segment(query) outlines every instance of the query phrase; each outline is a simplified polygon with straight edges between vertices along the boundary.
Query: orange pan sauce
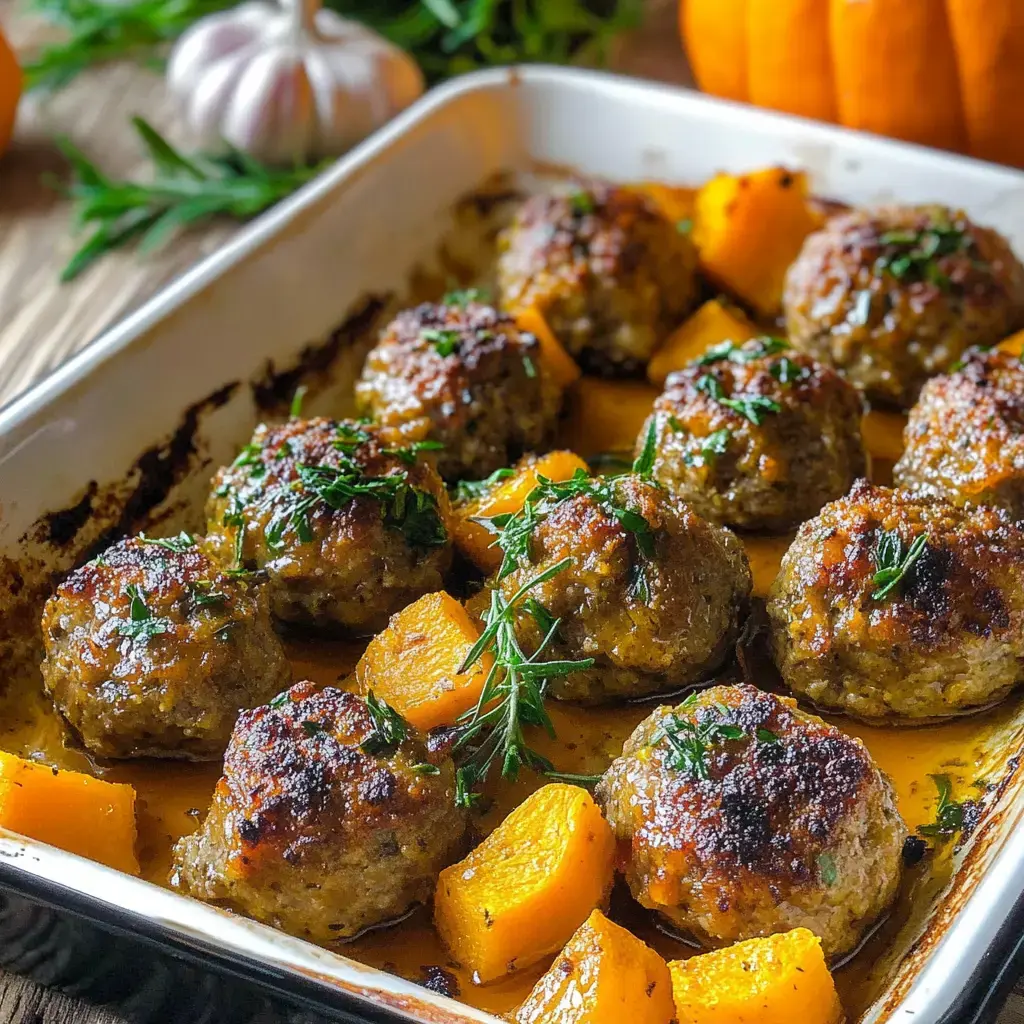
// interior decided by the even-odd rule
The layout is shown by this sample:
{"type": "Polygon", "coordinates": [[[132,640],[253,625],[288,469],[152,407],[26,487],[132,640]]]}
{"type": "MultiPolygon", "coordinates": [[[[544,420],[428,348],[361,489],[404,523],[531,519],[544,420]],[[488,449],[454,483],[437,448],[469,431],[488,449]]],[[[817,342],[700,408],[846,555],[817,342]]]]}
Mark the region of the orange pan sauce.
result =
{"type": "MultiPolygon", "coordinates": [[[[220,766],[151,762],[126,763],[100,770],[63,744],[63,731],[54,713],[35,688],[21,695],[15,716],[5,715],[0,730],[0,747],[71,768],[86,769],[110,779],[131,783],[138,793],[139,857],[144,877],[165,885],[174,841],[195,830],[206,811],[220,766]]],[[[949,724],[904,730],[868,727],[843,718],[832,719],[844,730],[862,738],[895,785],[901,812],[911,830],[935,817],[936,791],[929,774],[949,774],[957,798],[976,796],[978,780],[997,779],[998,749],[992,738],[1012,729],[1018,703],[1012,700],[988,713],[949,724]]],[[[441,965],[457,977],[460,999],[494,1013],[506,1013],[524,998],[547,964],[519,972],[503,981],[482,987],[450,963],[433,931],[428,912],[422,908],[398,924],[374,931],[337,948],[357,960],[418,981],[426,966],[441,965]]],[[[645,384],[584,379],[573,400],[560,443],[583,456],[630,449],[657,392],[645,384]]],[[[594,709],[550,702],[550,712],[559,738],[534,737],[537,748],[567,772],[598,773],[620,752],[624,740],[656,703],[649,702],[594,709]]],[[[922,913],[948,876],[948,851],[943,851],[930,871],[909,871],[897,908],[850,962],[837,970],[837,980],[848,1013],[853,1017],[876,995],[878,980],[872,969],[902,923],[922,913]]],[[[345,680],[362,651],[359,643],[302,641],[288,643],[295,678],[337,685],[345,680]]],[[[903,417],[870,412],[864,421],[875,481],[888,484],[901,441],[903,417]]],[[[612,912],[669,959],[692,954],[693,949],[656,929],[642,911],[617,892],[612,912]]],[[[744,537],[754,575],[756,595],[764,597],[792,537],[744,537]]],[[[491,784],[489,809],[476,824],[478,831],[488,831],[544,780],[526,771],[515,784],[491,784]]]]}

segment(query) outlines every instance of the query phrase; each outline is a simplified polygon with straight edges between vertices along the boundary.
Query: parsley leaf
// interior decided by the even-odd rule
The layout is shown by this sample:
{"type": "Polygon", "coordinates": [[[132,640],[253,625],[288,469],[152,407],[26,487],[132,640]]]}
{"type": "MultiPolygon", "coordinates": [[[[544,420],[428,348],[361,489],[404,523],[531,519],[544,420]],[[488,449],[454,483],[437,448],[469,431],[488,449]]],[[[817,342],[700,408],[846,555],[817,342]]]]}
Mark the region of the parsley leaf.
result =
{"type": "Polygon", "coordinates": [[[938,795],[935,822],[917,827],[917,832],[924,836],[943,838],[950,838],[963,828],[965,817],[965,804],[952,800],[952,783],[950,777],[944,774],[934,774],[929,776],[935,784],[938,795]]]}
{"type": "Polygon", "coordinates": [[[895,531],[882,531],[877,539],[874,551],[874,561],[877,568],[871,580],[876,588],[871,595],[873,600],[883,600],[898,586],[923,552],[929,537],[927,533],[918,535],[906,550],[899,533],[895,531]]]}
{"type": "Polygon", "coordinates": [[[398,458],[407,465],[411,466],[415,465],[420,454],[424,452],[443,450],[445,446],[443,442],[433,440],[415,441],[409,446],[381,448],[383,452],[398,458]]]}
{"type": "Polygon", "coordinates": [[[650,477],[655,463],[656,455],[656,417],[652,416],[649,420],[644,442],[641,452],[632,465],[633,472],[644,477],[650,477]]]}
{"type": "Polygon", "coordinates": [[[455,289],[448,292],[442,297],[442,305],[455,306],[464,308],[470,303],[489,303],[491,299],[490,293],[486,289],[473,288],[455,289]]]}
{"type": "Polygon", "coordinates": [[[583,189],[576,189],[570,193],[568,197],[571,210],[575,216],[582,216],[593,213],[596,208],[595,200],[591,193],[583,189]]]}
{"type": "Polygon", "coordinates": [[[710,374],[704,374],[696,381],[696,388],[707,395],[719,404],[737,413],[756,426],[760,426],[766,413],[777,413],[782,410],[778,402],[765,396],[757,395],[734,398],[726,397],[720,382],[710,374]]]}
{"type": "Polygon", "coordinates": [[[875,261],[875,271],[887,273],[900,280],[910,283],[928,282],[945,291],[950,287],[951,281],[939,266],[939,261],[953,254],[970,251],[976,248],[972,237],[963,230],[948,223],[938,223],[920,230],[894,230],[880,234],[879,241],[885,250],[875,261]]]}
{"type": "Polygon", "coordinates": [[[129,611],[130,621],[119,625],[117,632],[121,635],[136,640],[148,641],[152,637],[170,632],[173,628],[173,624],[169,619],[155,617],[146,603],[145,593],[138,584],[127,584],[126,592],[130,599],[129,611]]]}
{"type": "Polygon", "coordinates": [[[456,501],[461,502],[467,502],[482,497],[493,487],[498,483],[515,475],[515,470],[505,467],[496,470],[483,480],[472,481],[466,480],[458,481],[454,487],[453,494],[456,501]]]}
{"type": "Polygon", "coordinates": [[[460,336],[458,331],[450,329],[427,328],[421,331],[421,337],[433,346],[436,353],[442,358],[447,357],[455,353],[459,347],[460,336]]]}
{"type": "Polygon", "coordinates": [[[177,536],[165,538],[151,538],[142,533],[138,534],[138,539],[141,543],[160,547],[175,553],[184,553],[195,548],[196,544],[195,538],[189,533],[182,531],[177,536]]]}
{"type": "Polygon", "coordinates": [[[385,702],[377,699],[372,690],[366,695],[366,705],[372,721],[372,732],[360,743],[360,749],[368,755],[380,757],[393,755],[408,736],[408,726],[404,718],[393,708],[385,702]]]}

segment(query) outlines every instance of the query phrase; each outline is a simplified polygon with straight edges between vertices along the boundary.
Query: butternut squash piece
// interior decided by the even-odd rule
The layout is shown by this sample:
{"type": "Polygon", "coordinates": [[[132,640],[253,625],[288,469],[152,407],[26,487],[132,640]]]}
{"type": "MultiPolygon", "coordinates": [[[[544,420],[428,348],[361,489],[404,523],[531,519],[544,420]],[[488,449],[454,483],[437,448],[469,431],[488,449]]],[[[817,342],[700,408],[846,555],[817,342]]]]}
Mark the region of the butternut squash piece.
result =
{"type": "Polygon", "coordinates": [[[554,379],[561,387],[567,388],[581,377],[581,370],[575,361],[554,335],[541,312],[536,307],[528,307],[515,312],[515,318],[520,330],[533,334],[539,342],[541,358],[554,379]]]}
{"type": "Polygon", "coordinates": [[[789,932],[740,942],[729,947],[669,964],[679,1024],[838,1024],[842,1019],[842,1009],[821,949],[820,940],[807,929],[798,928],[789,932]]]}
{"type": "Polygon", "coordinates": [[[420,730],[427,731],[438,726],[454,724],[459,716],[476,705],[492,662],[491,654],[486,654],[465,674],[458,671],[482,631],[460,603],[444,591],[425,595],[391,617],[388,626],[370,642],[355,669],[358,690],[364,694],[371,690],[420,730]]]}
{"type": "Polygon", "coordinates": [[[1012,355],[1024,356],[1024,329],[1010,336],[1000,343],[997,348],[1012,355]]]}
{"type": "Polygon", "coordinates": [[[671,979],[666,963],[658,954],[625,929],[611,921],[599,910],[594,910],[584,924],[577,930],[549,970],[539,981],[515,1014],[515,1024],[621,1024],[627,1020],[632,1024],[670,1024],[675,1016],[671,979]]]}
{"type": "Polygon", "coordinates": [[[662,388],[669,373],[684,367],[714,345],[730,340],[739,343],[752,339],[762,333],[739,311],[728,307],[716,298],[705,303],[673,332],[655,353],[648,366],[648,379],[657,387],[662,388]]]}
{"type": "Polygon", "coordinates": [[[525,456],[516,466],[511,477],[497,483],[481,497],[453,506],[455,521],[452,537],[460,551],[486,574],[497,570],[502,560],[501,550],[492,546],[494,534],[481,524],[471,520],[476,517],[486,518],[520,511],[529,493],[537,486],[539,474],[557,482],[569,480],[578,469],[588,470],[586,462],[571,451],[559,450],[539,456],[525,456]]]}
{"type": "Polygon", "coordinates": [[[569,396],[565,438],[570,447],[584,457],[607,452],[620,452],[630,459],[638,436],[659,392],[649,384],[636,381],[612,381],[585,376],[569,396]]]}
{"type": "Polygon", "coordinates": [[[134,848],[136,835],[135,792],[131,785],[106,782],[78,772],[61,770],[0,751],[0,826],[130,874],[139,875],[139,867],[134,848]]]}
{"type": "Polygon", "coordinates": [[[865,448],[872,458],[895,463],[901,456],[903,449],[903,431],[906,424],[906,416],[899,413],[876,410],[869,410],[862,419],[862,436],[865,448]]]}
{"type": "Polygon", "coordinates": [[[717,174],[698,191],[695,207],[694,238],[705,275],[720,287],[743,300],[765,317],[775,316],[780,310],[784,280],[787,269],[796,258],[807,235],[820,225],[808,199],[808,184],[805,174],[780,168],[771,168],[743,175],[717,174]]]}
{"type": "Polygon", "coordinates": [[[632,187],[637,191],[646,195],[654,204],[666,219],[675,224],[681,230],[691,230],[693,212],[697,191],[695,187],[675,186],[657,182],[646,182],[632,187]]]}
{"type": "Polygon", "coordinates": [[[589,793],[582,788],[554,782],[529,795],[469,856],[441,872],[434,899],[434,922],[439,935],[453,958],[485,983],[532,964],[560,950],[586,918],[606,898],[613,880],[614,841],[610,828],[589,793]]]}

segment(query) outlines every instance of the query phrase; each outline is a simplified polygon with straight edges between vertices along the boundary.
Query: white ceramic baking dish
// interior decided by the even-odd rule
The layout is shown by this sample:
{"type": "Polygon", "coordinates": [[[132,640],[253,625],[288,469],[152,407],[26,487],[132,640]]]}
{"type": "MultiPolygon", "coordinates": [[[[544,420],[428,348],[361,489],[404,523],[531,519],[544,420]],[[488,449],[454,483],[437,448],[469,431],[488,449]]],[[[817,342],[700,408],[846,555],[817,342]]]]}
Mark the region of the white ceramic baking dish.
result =
{"type": "MultiPolygon", "coordinates": [[[[853,203],[929,199],[960,206],[1004,232],[1024,252],[1024,174],[649,84],[580,71],[531,68],[474,74],[439,88],[291,199],[282,204],[0,413],[0,657],[8,678],[30,670],[37,646],[34,618],[55,574],[65,570],[101,539],[123,530],[195,520],[212,465],[231,457],[259,416],[303,379],[313,383],[313,409],[334,408],[349,389],[362,341],[415,274],[438,268],[438,240],[449,235],[460,198],[498,174],[562,166],[613,179],[697,183],[720,170],[742,170],[776,162],[809,170],[817,193],[853,203]]],[[[257,982],[342,1020],[494,1021],[488,1015],[272,930],[9,833],[0,837],[0,886],[7,901],[0,925],[16,920],[23,899],[83,919],[257,982]]],[[[879,999],[861,1020],[922,1024],[995,1018],[992,1000],[1017,950],[1020,896],[1024,889],[1024,796],[1012,756],[1020,749],[1024,726],[1006,738],[1007,772],[945,898],[923,928],[903,937],[879,999]]],[[[12,923],[0,939],[21,950],[32,945],[12,923]]]]}

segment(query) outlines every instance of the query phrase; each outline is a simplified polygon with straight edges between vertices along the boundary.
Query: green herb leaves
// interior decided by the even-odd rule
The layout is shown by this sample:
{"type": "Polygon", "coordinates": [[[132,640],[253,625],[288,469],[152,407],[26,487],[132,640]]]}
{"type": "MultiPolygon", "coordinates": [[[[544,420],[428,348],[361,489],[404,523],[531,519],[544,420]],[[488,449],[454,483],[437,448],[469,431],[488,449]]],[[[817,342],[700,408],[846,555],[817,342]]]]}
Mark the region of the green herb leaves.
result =
{"type": "Polygon", "coordinates": [[[942,774],[929,775],[935,784],[938,795],[935,822],[917,827],[917,832],[923,836],[942,838],[950,838],[963,828],[965,821],[965,804],[952,800],[952,783],[948,775],[942,774]]]}
{"type": "Polygon", "coordinates": [[[732,410],[756,426],[760,426],[766,414],[781,412],[781,406],[776,400],[760,395],[743,396],[739,398],[727,398],[718,379],[710,374],[703,374],[696,382],[696,388],[723,406],[732,410]]]}
{"type": "Polygon", "coordinates": [[[834,858],[831,854],[824,852],[818,855],[817,860],[821,881],[825,886],[830,888],[834,886],[838,879],[838,873],[834,858]]]}
{"type": "Polygon", "coordinates": [[[156,617],[147,604],[145,593],[138,584],[128,584],[125,590],[130,599],[129,612],[129,622],[119,624],[117,632],[122,636],[145,642],[155,636],[168,633],[173,629],[173,624],[169,619],[156,617]]]}
{"type": "Polygon", "coordinates": [[[634,461],[632,467],[633,472],[642,476],[650,477],[654,467],[656,456],[657,427],[656,418],[652,416],[649,421],[641,453],[634,461]]]}
{"type": "MultiPolygon", "coordinates": [[[[272,169],[235,150],[223,155],[187,157],[176,150],[143,119],[135,117],[132,122],[154,167],[153,179],[145,182],[119,181],[108,177],[67,139],[58,142],[75,175],[66,192],[76,205],[76,224],[94,226],[93,233],[66,265],[60,279],[70,281],[102,255],[137,241],[142,252],[154,251],[183,229],[218,216],[248,220],[298,189],[327,165],[284,170],[272,169]]],[[[173,7],[152,0],[151,7],[173,7]]],[[[94,6],[106,8],[110,5],[98,3],[94,6]]],[[[120,3],[108,9],[122,9],[120,3]]]]}
{"type": "Polygon", "coordinates": [[[452,329],[425,328],[420,332],[420,336],[426,341],[432,345],[437,355],[443,358],[451,355],[457,352],[460,338],[459,332],[452,329]]]}
{"type": "Polygon", "coordinates": [[[694,361],[696,366],[709,366],[724,361],[742,364],[783,352],[789,348],[788,342],[784,339],[772,336],[762,336],[742,344],[728,340],[710,347],[704,354],[694,361]]]}
{"type": "Polygon", "coordinates": [[[377,699],[371,690],[366,697],[366,705],[371,717],[373,726],[372,731],[360,744],[360,749],[371,756],[388,757],[395,753],[408,736],[408,725],[402,716],[393,708],[385,702],[377,699]]]}
{"type": "Polygon", "coordinates": [[[876,570],[872,578],[875,589],[871,595],[873,600],[883,600],[901,583],[923,552],[928,540],[928,533],[918,535],[906,549],[898,532],[882,530],[879,534],[873,554],[876,570]]]}
{"type": "Polygon", "coordinates": [[[579,216],[584,216],[593,213],[596,207],[594,197],[590,192],[583,189],[577,189],[569,193],[568,198],[570,207],[574,215],[579,216]]]}
{"type": "Polygon", "coordinates": [[[594,659],[542,661],[542,656],[557,636],[559,624],[536,600],[527,603],[531,591],[560,573],[573,561],[566,558],[528,580],[507,601],[498,587],[493,589],[482,635],[457,671],[465,673],[489,651],[494,659],[475,708],[460,719],[455,751],[467,753],[457,772],[456,802],[461,806],[470,806],[475,800],[474,787],[487,778],[494,765],[498,765],[502,778],[514,779],[523,765],[543,772],[552,770],[552,764],[528,745],[524,732],[526,726],[542,727],[553,738],[554,729],[544,705],[548,682],[554,678],[590,668],[594,659]],[[531,656],[524,652],[516,636],[516,619],[519,614],[532,615],[544,638],[531,656]]]}
{"type": "Polygon", "coordinates": [[[189,533],[182,531],[176,537],[160,538],[151,538],[142,533],[138,534],[138,541],[144,544],[160,547],[175,553],[185,553],[196,548],[195,538],[189,533]]]}
{"type": "Polygon", "coordinates": [[[492,300],[490,294],[486,289],[472,288],[458,289],[447,292],[442,299],[442,304],[464,308],[471,303],[488,303],[492,300]]]}
{"type": "Polygon", "coordinates": [[[920,230],[896,230],[885,232],[878,238],[885,251],[875,261],[875,271],[887,273],[898,279],[909,283],[928,282],[943,290],[948,290],[951,282],[938,263],[945,257],[958,253],[966,253],[974,248],[973,238],[963,230],[950,224],[940,223],[920,230]]]}
{"type": "Polygon", "coordinates": [[[453,496],[457,502],[467,502],[484,496],[495,486],[502,481],[512,477],[516,474],[512,468],[504,467],[496,470],[485,479],[476,481],[460,480],[454,485],[453,496]]]}

